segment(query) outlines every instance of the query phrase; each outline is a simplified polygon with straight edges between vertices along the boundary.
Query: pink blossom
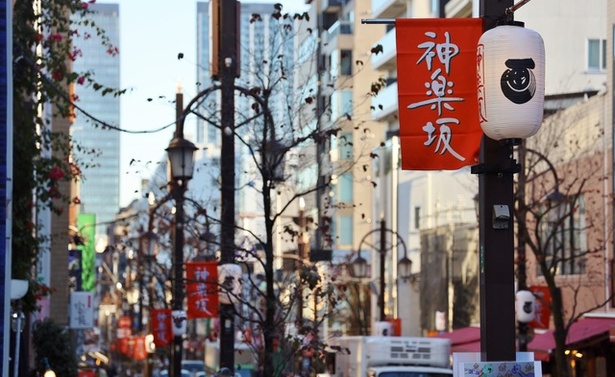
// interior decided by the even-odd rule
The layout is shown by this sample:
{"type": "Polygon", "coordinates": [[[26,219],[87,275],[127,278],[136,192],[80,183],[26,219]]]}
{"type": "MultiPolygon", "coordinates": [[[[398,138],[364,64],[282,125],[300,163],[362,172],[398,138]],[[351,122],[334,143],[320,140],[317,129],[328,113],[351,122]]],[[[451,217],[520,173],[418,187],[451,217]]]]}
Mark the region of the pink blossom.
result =
{"type": "Polygon", "coordinates": [[[57,166],[54,166],[48,174],[47,173],[49,179],[56,181],[63,179],[65,177],[65,173],[64,170],[57,166]]]}
{"type": "Polygon", "coordinates": [[[84,76],[80,76],[79,78],[78,76],[77,82],[78,84],[83,85],[85,81],[85,77],[84,76]]]}

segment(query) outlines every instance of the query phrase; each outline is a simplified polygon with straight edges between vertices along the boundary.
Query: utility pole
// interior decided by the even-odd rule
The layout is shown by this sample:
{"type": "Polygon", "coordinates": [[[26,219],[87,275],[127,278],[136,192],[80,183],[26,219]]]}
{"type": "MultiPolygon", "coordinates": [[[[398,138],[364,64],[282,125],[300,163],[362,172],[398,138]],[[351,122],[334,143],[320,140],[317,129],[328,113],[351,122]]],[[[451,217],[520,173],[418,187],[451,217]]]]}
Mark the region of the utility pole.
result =
{"type": "MultiPolygon", "coordinates": [[[[486,361],[512,361],[516,360],[515,347],[515,326],[514,259],[514,230],[511,214],[504,228],[496,228],[493,221],[494,209],[507,206],[510,215],[514,208],[513,183],[513,174],[518,171],[518,166],[513,158],[513,143],[502,143],[483,136],[480,151],[480,164],[472,168],[472,172],[479,175],[479,221],[480,235],[479,239],[481,344],[481,360],[486,361]]],[[[485,31],[494,27],[506,14],[507,9],[513,6],[513,0],[480,0],[480,16],[483,17],[485,31]]]]}
{"type": "MultiPolygon", "coordinates": [[[[234,143],[235,123],[234,115],[235,109],[234,92],[235,78],[239,73],[238,28],[239,2],[230,0],[213,0],[212,12],[217,12],[218,25],[213,25],[217,28],[218,55],[214,57],[221,84],[221,156],[220,160],[221,196],[221,230],[220,234],[221,248],[220,264],[231,264],[235,262],[235,147],[234,143]]],[[[232,372],[234,369],[234,305],[230,304],[220,304],[220,368],[229,368],[232,372]]]]}

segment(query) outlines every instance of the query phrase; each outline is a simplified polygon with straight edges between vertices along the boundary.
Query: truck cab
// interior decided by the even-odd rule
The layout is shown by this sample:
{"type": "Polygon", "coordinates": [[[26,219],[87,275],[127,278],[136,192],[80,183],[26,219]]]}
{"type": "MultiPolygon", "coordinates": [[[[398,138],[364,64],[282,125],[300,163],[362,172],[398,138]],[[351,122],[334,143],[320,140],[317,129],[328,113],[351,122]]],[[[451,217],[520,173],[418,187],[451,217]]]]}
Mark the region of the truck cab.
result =
{"type": "Polygon", "coordinates": [[[449,339],[414,337],[363,336],[338,337],[330,343],[337,345],[338,350],[335,357],[335,377],[446,377],[454,375],[450,363],[450,354],[451,344],[449,339]]]}

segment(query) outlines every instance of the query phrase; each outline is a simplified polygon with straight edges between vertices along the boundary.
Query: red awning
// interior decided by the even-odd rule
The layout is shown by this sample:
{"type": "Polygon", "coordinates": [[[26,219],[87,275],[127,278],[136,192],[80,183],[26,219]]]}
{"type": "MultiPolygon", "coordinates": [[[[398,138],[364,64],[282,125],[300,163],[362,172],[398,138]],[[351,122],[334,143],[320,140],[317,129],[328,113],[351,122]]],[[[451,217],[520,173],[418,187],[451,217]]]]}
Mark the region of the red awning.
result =
{"type": "Polygon", "coordinates": [[[451,352],[480,352],[480,328],[473,326],[453,330],[452,332],[440,333],[435,337],[450,339],[451,341],[451,352]]]}
{"type": "MultiPolygon", "coordinates": [[[[571,345],[601,335],[609,336],[609,330],[611,326],[615,326],[615,318],[586,317],[579,320],[572,325],[569,332],[566,345],[571,345]]],[[[435,337],[451,339],[451,352],[480,352],[480,328],[472,326],[458,329],[451,332],[439,334],[435,337]]],[[[549,330],[540,334],[536,334],[534,338],[528,345],[528,350],[534,352],[536,360],[548,361],[551,353],[555,346],[555,342],[553,336],[553,330],[549,330]]]]}
{"type": "MultiPolygon", "coordinates": [[[[608,337],[610,327],[615,325],[615,318],[586,317],[579,320],[572,325],[568,333],[566,344],[571,345],[591,338],[600,335],[604,335],[608,337]]],[[[549,352],[555,348],[555,341],[553,335],[553,330],[549,330],[544,333],[538,334],[534,337],[533,341],[529,343],[528,348],[537,351],[549,352]]]]}

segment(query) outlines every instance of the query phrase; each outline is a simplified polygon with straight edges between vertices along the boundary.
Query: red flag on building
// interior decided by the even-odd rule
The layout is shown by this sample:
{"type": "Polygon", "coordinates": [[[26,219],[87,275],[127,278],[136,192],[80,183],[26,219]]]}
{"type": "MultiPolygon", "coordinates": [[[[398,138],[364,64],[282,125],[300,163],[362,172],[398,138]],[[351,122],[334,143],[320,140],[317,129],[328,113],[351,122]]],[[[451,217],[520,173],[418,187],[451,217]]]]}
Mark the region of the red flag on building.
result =
{"type": "Polygon", "coordinates": [[[152,334],[154,338],[154,344],[159,348],[167,346],[171,342],[172,334],[171,328],[172,324],[172,316],[171,309],[152,309],[151,314],[151,328],[152,334]]]}
{"type": "Polygon", "coordinates": [[[398,78],[398,97],[402,170],[453,170],[478,163],[478,154],[483,133],[478,119],[476,57],[477,44],[482,32],[482,20],[477,18],[449,19],[396,19],[396,35],[398,78]]]}
{"type": "Polygon", "coordinates": [[[217,266],[217,262],[186,262],[186,272],[187,282],[186,286],[187,302],[187,318],[214,318],[218,317],[219,297],[217,266]]]}

